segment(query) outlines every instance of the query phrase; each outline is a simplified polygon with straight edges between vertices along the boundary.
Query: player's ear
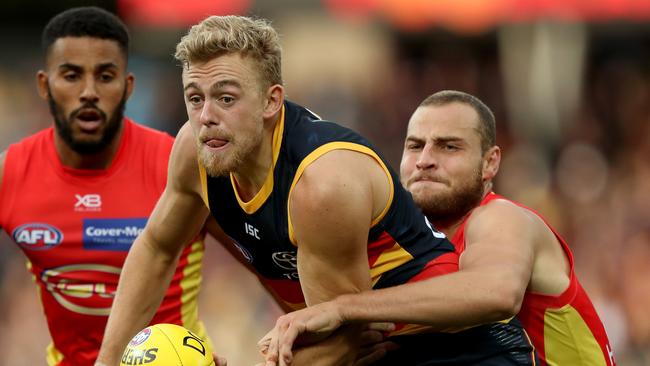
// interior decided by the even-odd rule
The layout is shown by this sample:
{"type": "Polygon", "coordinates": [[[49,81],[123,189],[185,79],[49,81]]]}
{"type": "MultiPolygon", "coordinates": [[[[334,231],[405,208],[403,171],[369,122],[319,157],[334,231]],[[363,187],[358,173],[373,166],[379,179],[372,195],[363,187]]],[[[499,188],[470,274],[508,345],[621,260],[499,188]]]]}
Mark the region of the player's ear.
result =
{"type": "Polygon", "coordinates": [[[492,180],[497,173],[500,165],[501,152],[499,147],[495,145],[486,151],[483,156],[482,173],[482,177],[484,181],[492,180]]]}
{"type": "Polygon", "coordinates": [[[49,84],[48,75],[45,71],[41,70],[39,70],[36,75],[37,88],[39,96],[44,99],[47,100],[47,99],[49,95],[49,84]]]}
{"type": "Polygon", "coordinates": [[[284,100],[284,90],[283,85],[275,84],[268,88],[265,94],[265,104],[263,116],[266,119],[272,118],[275,114],[279,112],[283,104],[284,100]]]}
{"type": "Polygon", "coordinates": [[[129,72],[126,77],[126,95],[125,95],[127,100],[131,95],[134,89],[135,85],[135,78],[134,74],[129,72]]]}

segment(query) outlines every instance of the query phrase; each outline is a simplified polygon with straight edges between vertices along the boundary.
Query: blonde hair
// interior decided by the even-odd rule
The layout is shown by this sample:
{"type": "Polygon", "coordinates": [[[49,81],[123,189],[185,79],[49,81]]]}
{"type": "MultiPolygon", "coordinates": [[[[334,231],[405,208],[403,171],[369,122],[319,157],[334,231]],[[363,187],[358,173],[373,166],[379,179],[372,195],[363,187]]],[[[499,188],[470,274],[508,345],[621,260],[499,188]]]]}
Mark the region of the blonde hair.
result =
{"type": "Polygon", "coordinates": [[[176,48],[175,58],[181,62],[185,68],[192,62],[205,62],[225,54],[234,53],[239,53],[243,56],[248,56],[255,60],[261,68],[260,76],[266,87],[277,84],[282,84],[281,67],[281,48],[277,31],[272,27],[269,21],[262,19],[253,19],[248,17],[228,15],[230,16],[212,16],[205,19],[198,24],[191,27],[189,31],[181,40],[176,48]]]}

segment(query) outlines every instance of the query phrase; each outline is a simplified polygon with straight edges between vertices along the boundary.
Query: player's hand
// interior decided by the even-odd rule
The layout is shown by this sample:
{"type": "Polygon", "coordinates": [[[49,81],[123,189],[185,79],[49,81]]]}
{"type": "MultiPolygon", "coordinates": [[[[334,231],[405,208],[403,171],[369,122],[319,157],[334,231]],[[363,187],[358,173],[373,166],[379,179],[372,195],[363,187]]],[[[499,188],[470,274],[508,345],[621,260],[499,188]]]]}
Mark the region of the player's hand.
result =
{"type": "Polygon", "coordinates": [[[278,318],[275,327],[269,332],[258,342],[258,346],[262,354],[265,358],[267,366],[285,366],[290,364],[293,356],[292,351],[294,344],[310,344],[318,341],[324,339],[343,324],[341,313],[335,301],[331,301],[308,307],[304,309],[286,314],[278,318]]]}
{"type": "MultiPolygon", "coordinates": [[[[257,343],[266,361],[266,366],[285,366],[290,365],[293,357],[292,350],[294,345],[302,345],[315,343],[327,337],[345,322],[335,300],[311,306],[282,316],[276,321],[276,326],[257,343]]],[[[394,349],[396,345],[391,342],[384,342],[384,332],[394,330],[394,323],[371,323],[363,332],[361,336],[361,353],[358,355],[356,365],[363,366],[382,358],[388,350],[394,349]]]]}
{"type": "Polygon", "coordinates": [[[215,362],[215,366],[227,366],[227,362],[226,358],[222,357],[219,357],[214,354],[213,353],[213,358],[215,362]]]}

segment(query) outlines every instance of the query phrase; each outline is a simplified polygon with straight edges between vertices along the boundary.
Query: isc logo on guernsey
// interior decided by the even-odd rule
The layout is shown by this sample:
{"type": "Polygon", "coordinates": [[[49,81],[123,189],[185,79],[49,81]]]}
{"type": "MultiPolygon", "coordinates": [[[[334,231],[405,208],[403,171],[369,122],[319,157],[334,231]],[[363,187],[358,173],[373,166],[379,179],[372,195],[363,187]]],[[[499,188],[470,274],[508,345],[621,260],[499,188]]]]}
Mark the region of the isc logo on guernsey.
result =
{"type": "Polygon", "coordinates": [[[61,231],[52,225],[41,223],[30,223],[19,226],[13,231],[12,236],[15,242],[24,248],[32,250],[45,250],[50,249],[60,244],[63,240],[63,235],[61,231]]]}

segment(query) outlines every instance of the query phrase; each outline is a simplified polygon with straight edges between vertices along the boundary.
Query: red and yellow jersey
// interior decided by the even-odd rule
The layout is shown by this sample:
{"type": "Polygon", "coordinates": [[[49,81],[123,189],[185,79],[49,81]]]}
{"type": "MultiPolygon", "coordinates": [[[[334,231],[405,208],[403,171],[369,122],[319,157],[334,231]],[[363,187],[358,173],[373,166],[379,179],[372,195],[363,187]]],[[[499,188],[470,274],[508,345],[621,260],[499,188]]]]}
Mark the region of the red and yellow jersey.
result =
{"type": "MultiPolygon", "coordinates": [[[[13,239],[27,257],[29,268],[36,283],[52,339],[47,351],[48,365],[71,366],[93,365],[98,352],[123,263],[134,239],[142,230],[154,206],[166,185],[167,165],[174,138],[125,119],[119,149],[111,166],[104,170],[78,170],[63,166],[55,149],[53,128],[49,128],[10,146],[7,152],[2,183],[0,187],[0,225],[13,239]]],[[[152,322],[179,323],[205,337],[205,330],[198,320],[197,305],[204,245],[201,237],[186,247],[165,297],[152,322]]]]}
{"type": "MultiPolygon", "coordinates": [[[[564,239],[535,211],[516,202],[507,200],[534,213],[542,219],[554,234],[562,247],[568,259],[570,266],[570,284],[564,292],[556,296],[540,294],[526,291],[520,311],[516,317],[524,327],[537,351],[541,365],[568,366],[578,365],[601,366],[615,366],[613,355],[604,327],[595,309],[588,296],[580,284],[574,271],[574,262],[572,252],[564,239]]],[[[461,225],[452,240],[460,255],[465,250],[464,232],[467,218],[461,225]]],[[[495,199],[507,199],[492,192],[481,201],[482,206],[495,199]]]]}

